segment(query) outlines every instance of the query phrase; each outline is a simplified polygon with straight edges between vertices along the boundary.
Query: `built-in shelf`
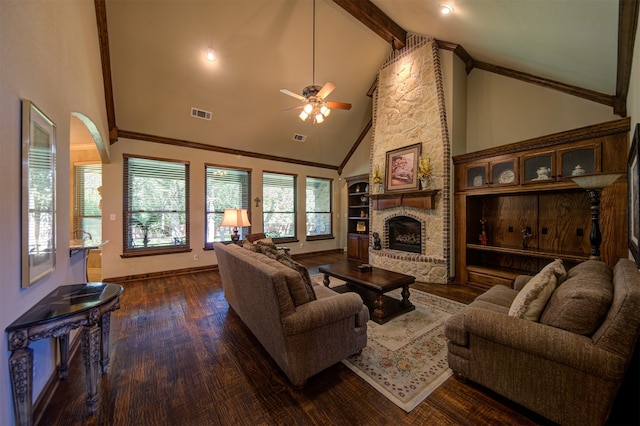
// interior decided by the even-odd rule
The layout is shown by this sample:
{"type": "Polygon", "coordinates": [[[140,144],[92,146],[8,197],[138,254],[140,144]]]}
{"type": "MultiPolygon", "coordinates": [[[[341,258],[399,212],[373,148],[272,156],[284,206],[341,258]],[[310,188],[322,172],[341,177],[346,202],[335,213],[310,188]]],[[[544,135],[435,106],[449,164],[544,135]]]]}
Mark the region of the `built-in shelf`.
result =
{"type": "Polygon", "coordinates": [[[379,194],[373,194],[368,196],[373,200],[373,208],[376,210],[381,210],[401,206],[411,207],[428,210],[435,208],[435,197],[440,190],[437,189],[433,190],[403,191],[397,191],[379,194]]]}
{"type": "Polygon", "coordinates": [[[497,253],[503,253],[508,254],[530,256],[538,258],[553,259],[560,259],[575,262],[581,262],[589,259],[589,254],[575,253],[571,253],[548,250],[533,249],[505,246],[496,246],[467,243],[467,249],[497,253]]]}

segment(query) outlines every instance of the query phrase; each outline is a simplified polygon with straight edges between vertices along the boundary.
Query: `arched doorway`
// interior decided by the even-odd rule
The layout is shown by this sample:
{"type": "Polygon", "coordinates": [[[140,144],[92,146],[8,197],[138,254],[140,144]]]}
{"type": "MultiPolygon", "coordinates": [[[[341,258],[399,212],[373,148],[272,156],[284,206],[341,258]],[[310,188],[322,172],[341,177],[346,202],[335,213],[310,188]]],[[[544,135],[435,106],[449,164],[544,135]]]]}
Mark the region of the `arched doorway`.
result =
{"type": "MultiPolygon", "coordinates": [[[[109,161],[108,149],[93,121],[81,113],[72,113],[70,120],[70,195],[71,210],[70,225],[71,232],[70,239],[90,239],[94,241],[103,241],[102,232],[102,213],[101,209],[102,201],[102,164],[109,161]]],[[[100,249],[88,251],[86,261],[87,281],[102,281],[102,254],[100,249]]]]}

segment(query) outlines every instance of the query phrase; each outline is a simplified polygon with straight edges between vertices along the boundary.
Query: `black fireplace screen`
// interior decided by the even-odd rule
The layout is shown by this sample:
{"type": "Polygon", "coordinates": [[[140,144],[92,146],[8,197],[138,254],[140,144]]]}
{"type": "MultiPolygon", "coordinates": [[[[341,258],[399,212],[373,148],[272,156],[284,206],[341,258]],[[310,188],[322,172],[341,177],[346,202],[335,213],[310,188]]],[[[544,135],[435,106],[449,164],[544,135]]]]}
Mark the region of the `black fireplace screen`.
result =
{"type": "Polygon", "coordinates": [[[419,221],[410,217],[404,216],[397,216],[388,220],[388,233],[389,248],[395,250],[404,251],[414,253],[422,253],[421,240],[421,225],[419,221]]]}

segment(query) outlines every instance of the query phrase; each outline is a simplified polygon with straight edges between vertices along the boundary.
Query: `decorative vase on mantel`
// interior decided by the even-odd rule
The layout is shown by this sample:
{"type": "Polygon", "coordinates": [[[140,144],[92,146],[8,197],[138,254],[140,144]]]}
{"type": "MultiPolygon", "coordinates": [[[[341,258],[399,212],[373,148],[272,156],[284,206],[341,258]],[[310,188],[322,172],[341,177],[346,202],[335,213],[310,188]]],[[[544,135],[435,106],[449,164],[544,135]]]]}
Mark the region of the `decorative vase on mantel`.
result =
{"type": "Polygon", "coordinates": [[[383,187],[381,182],[376,182],[372,185],[374,185],[374,190],[376,194],[381,194],[383,191],[383,187]]]}
{"type": "Polygon", "coordinates": [[[427,190],[429,186],[430,177],[428,176],[422,176],[421,178],[420,176],[420,181],[421,189],[423,190],[427,190]]]}

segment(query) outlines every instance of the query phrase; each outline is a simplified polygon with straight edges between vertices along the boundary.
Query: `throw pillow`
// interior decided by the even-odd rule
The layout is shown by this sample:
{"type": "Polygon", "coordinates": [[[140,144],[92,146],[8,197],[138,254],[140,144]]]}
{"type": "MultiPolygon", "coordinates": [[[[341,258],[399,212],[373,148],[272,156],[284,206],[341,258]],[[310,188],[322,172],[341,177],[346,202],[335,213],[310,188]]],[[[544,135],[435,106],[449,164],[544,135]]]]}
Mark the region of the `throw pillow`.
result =
{"type": "Polygon", "coordinates": [[[261,240],[255,243],[255,245],[257,249],[257,251],[270,257],[274,259],[276,259],[278,252],[275,244],[266,242],[264,242],[261,240]]]}
{"type": "Polygon", "coordinates": [[[275,245],[273,242],[272,238],[265,238],[258,240],[254,242],[254,244],[263,243],[275,245]]]}
{"type": "Polygon", "coordinates": [[[304,284],[305,290],[310,300],[316,300],[316,296],[313,287],[308,270],[301,264],[297,262],[289,256],[284,254],[278,254],[276,258],[280,263],[293,269],[299,273],[301,277],[304,284]]]}
{"type": "Polygon", "coordinates": [[[567,273],[560,259],[556,259],[555,261],[547,265],[522,288],[513,301],[509,311],[509,316],[516,317],[531,321],[539,321],[542,312],[555,289],[566,277],[567,273]]]}
{"type": "MultiPolygon", "coordinates": [[[[579,269],[583,272],[575,273],[553,293],[540,318],[540,323],[590,337],[602,324],[611,306],[614,292],[610,269],[606,266],[596,265],[600,270],[596,272],[593,268],[585,267],[579,269]]],[[[575,266],[570,272],[579,267],[575,266]]]]}
{"type": "Polygon", "coordinates": [[[258,252],[258,250],[257,246],[251,243],[246,240],[243,241],[243,245],[242,247],[250,251],[254,252],[258,252]]]}

